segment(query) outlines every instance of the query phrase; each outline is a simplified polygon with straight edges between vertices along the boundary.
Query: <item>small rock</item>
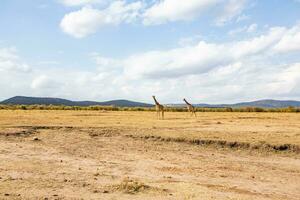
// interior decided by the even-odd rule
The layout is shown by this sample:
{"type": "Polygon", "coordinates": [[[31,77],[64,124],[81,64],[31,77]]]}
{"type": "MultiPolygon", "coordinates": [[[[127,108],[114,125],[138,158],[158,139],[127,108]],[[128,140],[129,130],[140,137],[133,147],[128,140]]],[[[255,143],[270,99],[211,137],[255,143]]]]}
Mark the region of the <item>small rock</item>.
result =
{"type": "Polygon", "coordinates": [[[9,194],[7,193],[3,194],[6,196],[9,196],[9,194]]]}
{"type": "Polygon", "coordinates": [[[105,190],[104,189],[103,193],[109,193],[109,191],[105,190]]]}
{"type": "Polygon", "coordinates": [[[41,140],[37,137],[34,137],[33,140],[34,141],[38,141],[41,140]]]}

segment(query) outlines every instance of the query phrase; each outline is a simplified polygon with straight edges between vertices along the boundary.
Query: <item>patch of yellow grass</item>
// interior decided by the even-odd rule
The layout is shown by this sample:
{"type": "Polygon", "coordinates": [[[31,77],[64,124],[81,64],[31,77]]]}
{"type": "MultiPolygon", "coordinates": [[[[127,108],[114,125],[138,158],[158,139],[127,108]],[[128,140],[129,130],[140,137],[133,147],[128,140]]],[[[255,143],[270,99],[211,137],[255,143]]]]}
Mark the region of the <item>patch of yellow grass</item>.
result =
{"type": "MultiPolygon", "coordinates": [[[[128,134],[140,136],[149,136],[178,138],[182,138],[192,140],[222,140],[230,142],[261,143],[265,143],[277,145],[288,144],[300,145],[300,114],[296,113],[230,113],[226,112],[210,113],[198,113],[197,118],[190,117],[189,113],[181,112],[167,112],[165,120],[156,120],[156,112],[145,112],[109,111],[105,112],[99,111],[60,111],[38,110],[14,110],[0,110],[0,130],[4,131],[8,128],[15,128],[23,126],[51,126],[68,127],[91,128],[101,128],[117,130],[119,134],[128,134]]],[[[99,132],[98,134],[104,134],[99,132]]]]}

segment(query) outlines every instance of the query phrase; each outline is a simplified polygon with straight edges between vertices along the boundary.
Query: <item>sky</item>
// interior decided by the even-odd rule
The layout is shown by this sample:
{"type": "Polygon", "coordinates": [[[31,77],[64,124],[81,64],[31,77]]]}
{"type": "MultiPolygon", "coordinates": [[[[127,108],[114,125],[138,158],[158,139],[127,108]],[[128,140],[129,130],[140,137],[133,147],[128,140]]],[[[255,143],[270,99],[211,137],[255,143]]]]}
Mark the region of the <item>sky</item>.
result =
{"type": "Polygon", "coordinates": [[[87,100],[102,101],[116,99],[126,99],[147,102],[152,102],[151,96],[155,94],[160,103],[177,103],[186,98],[193,103],[231,103],[261,99],[300,100],[300,0],[160,0],[19,0],[0,0],[0,101],[15,96],[59,97],[74,100],[87,100]]]}

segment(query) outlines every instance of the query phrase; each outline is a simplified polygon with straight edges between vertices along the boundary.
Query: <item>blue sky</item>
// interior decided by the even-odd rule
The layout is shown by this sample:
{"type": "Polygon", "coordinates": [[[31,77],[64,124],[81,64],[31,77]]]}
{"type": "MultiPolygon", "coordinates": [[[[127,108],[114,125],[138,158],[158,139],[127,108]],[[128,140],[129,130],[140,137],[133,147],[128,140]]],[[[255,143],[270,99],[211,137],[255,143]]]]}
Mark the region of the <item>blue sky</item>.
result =
{"type": "Polygon", "coordinates": [[[1,99],[17,95],[61,97],[77,100],[93,100],[128,99],[151,102],[151,97],[154,93],[163,103],[178,102],[184,97],[189,98],[192,102],[227,103],[267,98],[300,100],[300,93],[298,89],[300,85],[300,0],[189,0],[185,1],[167,0],[51,0],[2,0],[0,4],[0,79],[1,99]]]}

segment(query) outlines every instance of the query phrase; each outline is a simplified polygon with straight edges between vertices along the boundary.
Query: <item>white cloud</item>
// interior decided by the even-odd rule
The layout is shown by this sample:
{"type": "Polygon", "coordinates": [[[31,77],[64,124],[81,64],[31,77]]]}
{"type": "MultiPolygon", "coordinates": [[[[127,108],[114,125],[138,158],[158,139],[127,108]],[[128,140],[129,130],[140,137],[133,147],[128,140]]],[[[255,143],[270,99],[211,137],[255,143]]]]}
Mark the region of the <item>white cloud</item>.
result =
{"type": "Polygon", "coordinates": [[[107,1],[110,1],[108,0],[58,0],[66,6],[79,6],[91,4],[96,4],[103,3],[107,1]]]}
{"type": "MultiPolygon", "coordinates": [[[[156,94],[162,103],[168,103],[176,101],[184,96],[193,100],[193,102],[222,103],[250,100],[261,98],[300,98],[300,94],[298,89],[300,82],[300,61],[298,57],[290,61],[286,56],[291,52],[295,52],[295,48],[283,48],[282,44],[286,42],[288,37],[297,38],[300,31],[298,24],[291,28],[281,27],[275,27],[271,28],[263,34],[242,41],[220,42],[213,42],[201,41],[196,44],[165,50],[143,52],[135,54],[123,59],[107,58],[100,54],[93,54],[89,57],[94,60],[96,67],[87,69],[75,69],[59,67],[41,68],[31,66],[29,71],[25,73],[17,67],[4,67],[0,64],[0,90],[3,98],[16,95],[47,96],[67,98],[71,99],[104,100],[122,98],[151,102],[151,95],[156,94]]],[[[12,61],[18,66],[25,63],[18,55],[16,50],[8,48],[0,49],[0,61],[12,61]]]]}
{"type": "Polygon", "coordinates": [[[255,24],[252,24],[248,27],[246,31],[249,33],[252,33],[256,31],[258,26],[258,25],[254,23],[255,24]]]}
{"type": "Polygon", "coordinates": [[[169,22],[182,21],[189,21],[194,20],[204,14],[212,13],[212,18],[217,18],[214,22],[218,25],[223,25],[237,17],[236,21],[240,21],[248,17],[242,13],[246,6],[248,0],[191,0],[187,1],[167,0],[155,0],[151,3],[139,0],[129,3],[125,0],[112,1],[108,0],[99,1],[95,0],[79,0],[75,1],[67,0],[62,1],[67,5],[71,6],[78,5],[84,6],[79,10],[71,12],[65,15],[61,21],[60,26],[64,32],[77,38],[82,38],[88,35],[95,33],[105,26],[118,25],[122,23],[132,23],[136,21],[141,22],[145,25],[155,25],[164,24],[169,22]],[[91,4],[96,3],[105,2],[107,3],[105,9],[98,9],[91,7],[91,4]]]}
{"type": "Polygon", "coordinates": [[[299,83],[300,69],[298,63],[287,63],[290,61],[281,60],[287,64],[281,64],[271,61],[276,57],[277,59],[282,55],[277,53],[274,49],[285,37],[296,30],[297,26],[288,29],[284,27],[274,27],[269,29],[265,34],[241,41],[235,41],[228,43],[209,43],[201,40],[198,44],[162,51],[153,51],[136,54],[122,60],[116,60],[100,57],[99,65],[103,66],[116,64],[124,67],[124,73],[114,74],[113,77],[118,79],[117,84],[126,91],[119,94],[129,95],[133,93],[142,99],[150,93],[154,93],[166,98],[162,98],[163,102],[169,99],[177,99],[178,95],[187,96],[196,99],[202,99],[208,102],[216,102],[214,103],[226,102],[250,100],[258,98],[288,98],[289,96],[300,97],[296,92],[296,88],[299,83]],[[196,92],[201,90],[201,95],[196,92]],[[256,88],[260,88],[259,92],[256,88]]]}
{"type": "Polygon", "coordinates": [[[1,49],[0,50],[0,71],[7,71],[24,72],[28,72],[30,71],[30,67],[27,64],[23,63],[20,61],[18,56],[17,55],[17,50],[14,48],[3,48],[1,49]]]}
{"type": "Polygon", "coordinates": [[[248,0],[191,0],[187,1],[167,0],[163,0],[161,1],[155,1],[154,5],[147,9],[143,15],[143,21],[145,25],[152,25],[163,24],[168,22],[193,20],[194,19],[209,11],[213,11],[214,14],[216,18],[215,22],[217,26],[222,26],[234,19],[238,22],[248,19],[250,17],[242,13],[247,6],[248,0]]]}
{"type": "Polygon", "coordinates": [[[183,20],[190,20],[200,15],[209,8],[215,5],[221,1],[219,0],[192,0],[186,1],[168,0],[164,0],[162,1],[158,1],[152,6],[145,11],[144,16],[144,24],[148,25],[155,24],[161,24],[163,23],[183,20]]]}
{"type": "Polygon", "coordinates": [[[12,47],[7,47],[9,48],[0,48],[0,87],[2,99],[4,97],[8,97],[15,96],[15,94],[22,94],[25,92],[23,91],[27,89],[26,83],[28,78],[32,72],[32,67],[31,67],[27,64],[18,56],[17,49],[12,47]]]}
{"type": "Polygon", "coordinates": [[[254,23],[255,24],[248,25],[250,26],[245,26],[235,29],[232,30],[227,33],[231,36],[234,36],[241,33],[253,33],[257,31],[258,25],[254,23]]]}
{"type": "Polygon", "coordinates": [[[10,48],[4,48],[0,49],[0,59],[2,60],[6,59],[10,60],[14,60],[18,59],[17,52],[16,48],[12,47],[8,47],[10,48]]]}
{"type": "Polygon", "coordinates": [[[282,27],[272,27],[274,28],[270,28],[267,34],[261,35],[254,38],[242,41],[237,42],[231,47],[229,46],[236,58],[244,57],[245,56],[259,54],[270,51],[273,46],[276,45],[286,32],[286,28],[282,27]]]}
{"type": "Polygon", "coordinates": [[[300,63],[295,63],[282,69],[275,77],[274,75],[273,81],[268,84],[269,89],[271,90],[272,94],[280,95],[285,94],[283,95],[289,96],[293,95],[294,92],[298,91],[298,88],[300,84],[300,63]]]}
{"type": "Polygon", "coordinates": [[[94,9],[94,8],[87,6],[77,11],[75,11],[65,15],[60,24],[60,26],[64,32],[77,38],[82,38],[86,36],[94,33],[101,28],[106,26],[117,25],[121,23],[129,23],[134,21],[139,15],[140,10],[142,7],[142,2],[136,2],[128,4],[124,1],[115,1],[107,8],[103,10],[94,9]]]}
{"type": "Polygon", "coordinates": [[[296,51],[300,51],[300,23],[299,25],[294,27],[286,32],[286,34],[281,39],[278,44],[274,47],[274,50],[278,52],[285,52],[296,51]]]}
{"type": "Polygon", "coordinates": [[[98,69],[101,71],[107,69],[112,70],[110,69],[119,68],[121,64],[121,63],[117,60],[110,58],[104,57],[98,54],[93,54],[92,57],[95,61],[98,66],[98,69]]]}
{"type": "Polygon", "coordinates": [[[214,43],[208,43],[204,41],[199,42],[197,45],[173,49],[165,51],[154,51],[142,53],[130,56],[129,58],[123,61],[125,68],[125,73],[129,76],[137,78],[145,77],[152,78],[166,78],[205,73],[217,67],[221,67],[248,57],[271,52],[272,47],[277,44],[286,32],[285,28],[278,27],[276,28],[271,28],[268,33],[247,40],[220,44],[214,43]]]}
{"type": "Polygon", "coordinates": [[[40,90],[55,88],[56,88],[60,85],[56,80],[52,78],[52,79],[46,75],[41,75],[33,79],[32,83],[31,84],[31,88],[35,90],[39,89],[40,90]]]}
{"type": "Polygon", "coordinates": [[[238,17],[242,12],[245,8],[248,0],[228,0],[230,1],[226,2],[223,10],[219,16],[217,17],[216,21],[216,25],[221,26],[222,26],[230,21],[236,17],[238,17]]]}
{"type": "Polygon", "coordinates": [[[103,13],[98,10],[94,9],[90,7],[85,7],[80,10],[75,12],[72,12],[64,16],[62,20],[60,25],[63,31],[68,34],[78,38],[81,38],[93,33],[95,33],[99,28],[107,23],[104,16],[103,17],[103,13]]]}
{"type": "Polygon", "coordinates": [[[182,48],[178,48],[166,51],[155,51],[134,55],[127,59],[124,63],[125,68],[125,72],[128,76],[135,77],[139,77],[158,78],[175,77],[189,74],[200,73],[204,73],[210,70],[214,67],[229,62],[229,58],[224,54],[222,53],[226,48],[222,45],[210,44],[205,42],[201,42],[195,46],[184,47],[182,48]]]}

